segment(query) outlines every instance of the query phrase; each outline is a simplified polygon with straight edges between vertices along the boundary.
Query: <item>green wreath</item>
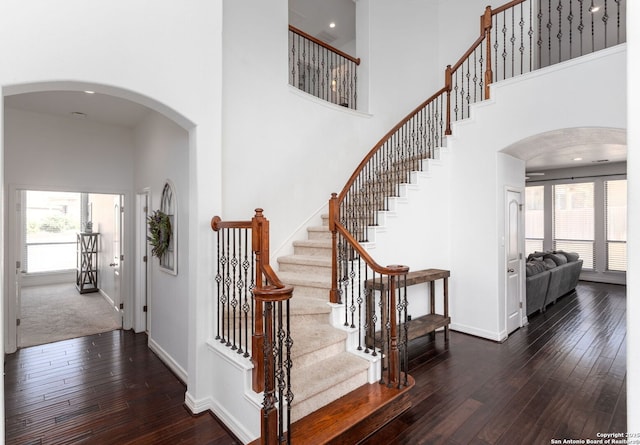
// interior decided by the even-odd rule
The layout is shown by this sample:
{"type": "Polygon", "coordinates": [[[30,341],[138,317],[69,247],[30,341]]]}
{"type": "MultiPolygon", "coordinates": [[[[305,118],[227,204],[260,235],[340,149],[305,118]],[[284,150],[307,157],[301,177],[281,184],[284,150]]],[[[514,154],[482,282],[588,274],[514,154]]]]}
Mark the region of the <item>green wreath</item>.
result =
{"type": "Polygon", "coordinates": [[[172,228],[169,215],[159,210],[155,210],[147,219],[149,227],[149,232],[150,234],[147,238],[152,246],[152,255],[160,258],[165,254],[169,247],[172,235],[172,228]]]}

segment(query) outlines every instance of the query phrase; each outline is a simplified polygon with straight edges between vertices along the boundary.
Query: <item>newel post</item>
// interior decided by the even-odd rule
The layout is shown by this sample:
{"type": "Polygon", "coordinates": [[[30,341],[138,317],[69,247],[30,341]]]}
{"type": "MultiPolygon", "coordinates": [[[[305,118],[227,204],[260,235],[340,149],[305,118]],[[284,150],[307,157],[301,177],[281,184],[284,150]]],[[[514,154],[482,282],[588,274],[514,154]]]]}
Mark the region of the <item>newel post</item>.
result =
{"type": "Polygon", "coordinates": [[[332,193],[329,203],[329,229],[332,234],[332,271],[330,297],[330,303],[340,303],[340,298],[337,281],[338,272],[337,255],[337,229],[335,224],[339,214],[339,203],[336,193],[332,193]]]}
{"type": "Polygon", "coordinates": [[[490,85],[493,79],[493,75],[491,65],[492,65],[491,50],[491,40],[492,18],[492,11],[491,6],[487,6],[484,13],[481,17],[481,33],[485,35],[486,45],[486,60],[485,83],[485,99],[490,99],[490,85]]]}
{"type": "Polygon", "coordinates": [[[445,135],[452,135],[451,124],[451,101],[452,77],[452,70],[451,65],[447,65],[445,72],[445,78],[446,100],[446,124],[445,135]]]}
{"type": "Polygon", "coordinates": [[[397,302],[398,276],[408,273],[409,268],[407,266],[397,265],[392,265],[387,268],[393,270],[393,274],[389,274],[389,303],[388,307],[389,315],[389,368],[388,385],[391,386],[399,387],[401,383],[400,354],[398,347],[398,337],[397,310],[398,306],[397,302]]]}
{"type": "MultiPolygon", "coordinates": [[[[252,249],[255,254],[256,261],[255,284],[254,294],[263,287],[263,283],[262,274],[263,266],[269,262],[269,248],[268,244],[269,236],[269,228],[268,221],[263,215],[263,209],[257,207],[255,215],[252,219],[252,249]]],[[[264,347],[264,341],[263,304],[262,300],[255,298],[254,333],[252,337],[252,354],[251,361],[254,366],[252,376],[252,387],[255,392],[259,393],[264,390],[264,359],[263,355],[264,347]]]]}
{"type": "MultiPolygon", "coordinates": [[[[283,365],[282,339],[279,339],[279,334],[283,331],[282,320],[282,303],[288,303],[292,296],[293,289],[290,285],[278,288],[273,285],[268,285],[254,288],[255,302],[264,305],[264,313],[263,367],[264,371],[263,388],[264,386],[261,426],[261,433],[260,444],[265,445],[274,445],[284,443],[280,440],[283,435],[282,420],[279,416],[284,416],[283,412],[278,410],[278,404],[282,408],[282,400],[278,400],[276,393],[277,388],[276,375],[282,375],[282,369],[277,369],[283,365]]],[[[290,360],[288,352],[286,361],[290,360]]],[[[288,317],[286,329],[288,333],[288,317]]],[[[287,416],[290,418],[290,409],[287,416]]]]}

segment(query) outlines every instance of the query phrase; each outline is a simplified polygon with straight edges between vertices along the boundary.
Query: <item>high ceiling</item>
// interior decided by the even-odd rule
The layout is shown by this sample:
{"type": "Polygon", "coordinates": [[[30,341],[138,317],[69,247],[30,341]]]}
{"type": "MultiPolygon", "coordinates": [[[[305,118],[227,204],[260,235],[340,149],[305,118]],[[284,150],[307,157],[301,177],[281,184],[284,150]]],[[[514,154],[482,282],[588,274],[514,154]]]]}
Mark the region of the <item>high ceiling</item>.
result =
{"type": "Polygon", "coordinates": [[[341,47],[355,39],[355,0],[289,0],[289,24],[337,48],[341,47]],[[336,27],[329,27],[332,22],[336,27]]]}
{"type": "MultiPolygon", "coordinates": [[[[627,152],[626,145],[626,134],[625,130],[589,129],[563,130],[533,137],[507,148],[503,151],[526,161],[528,172],[542,170],[590,165],[597,163],[625,161],[627,152]]],[[[52,114],[131,128],[135,127],[150,110],[145,106],[123,99],[100,93],[91,94],[75,91],[50,91],[44,92],[19,94],[5,97],[5,106],[33,112],[52,114]]],[[[306,32],[339,48],[355,40],[355,0],[289,0],[289,23],[306,32]],[[336,27],[329,27],[332,22],[336,27]]]]}
{"type": "Polygon", "coordinates": [[[100,93],[90,94],[79,91],[47,91],[43,92],[26,93],[8,96],[4,98],[5,106],[27,111],[69,117],[111,125],[123,126],[130,128],[134,128],[150,110],[146,107],[128,100],[100,93]]]}

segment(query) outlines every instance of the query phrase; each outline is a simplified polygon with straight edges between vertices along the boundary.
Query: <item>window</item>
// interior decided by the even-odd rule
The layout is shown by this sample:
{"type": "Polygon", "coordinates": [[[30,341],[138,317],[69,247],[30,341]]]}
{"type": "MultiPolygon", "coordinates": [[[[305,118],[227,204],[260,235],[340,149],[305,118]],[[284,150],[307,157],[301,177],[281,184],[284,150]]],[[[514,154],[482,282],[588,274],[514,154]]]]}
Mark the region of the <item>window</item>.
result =
{"type": "Polygon", "coordinates": [[[525,250],[527,254],[537,251],[543,251],[544,229],[544,186],[533,186],[526,187],[525,194],[526,209],[525,214],[525,250]]]}
{"type": "Polygon", "coordinates": [[[177,234],[176,199],[173,184],[168,179],[162,190],[160,206],[160,210],[168,216],[171,224],[171,234],[169,244],[167,250],[160,259],[160,269],[171,274],[176,275],[177,273],[176,240],[177,234]]]}
{"type": "Polygon", "coordinates": [[[594,269],[594,240],[595,236],[594,219],[594,182],[581,183],[559,184],[553,186],[553,250],[561,250],[579,253],[584,262],[583,269],[594,269]]]}
{"type": "Polygon", "coordinates": [[[81,193],[52,192],[42,191],[26,191],[25,238],[23,257],[23,266],[27,273],[49,272],[76,269],[76,232],[80,229],[81,215],[81,193]]]}
{"type": "Polygon", "coordinates": [[[606,236],[607,270],[612,271],[626,271],[627,267],[627,263],[626,259],[627,255],[626,245],[627,235],[627,180],[613,180],[611,181],[605,181],[605,194],[606,236]]]}

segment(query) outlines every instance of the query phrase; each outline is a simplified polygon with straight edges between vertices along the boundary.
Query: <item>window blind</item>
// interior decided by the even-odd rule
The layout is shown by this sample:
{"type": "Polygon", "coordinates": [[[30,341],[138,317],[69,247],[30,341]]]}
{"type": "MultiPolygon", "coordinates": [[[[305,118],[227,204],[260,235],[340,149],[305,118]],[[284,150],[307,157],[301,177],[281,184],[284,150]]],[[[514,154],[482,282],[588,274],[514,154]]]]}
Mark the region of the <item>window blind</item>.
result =
{"type": "Polygon", "coordinates": [[[612,271],[626,271],[627,267],[627,251],[626,247],[627,235],[627,180],[613,180],[611,181],[605,181],[605,200],[607,259],[607,270],[612,271]]]}
{"type": "Polygon", "coordinates": [[[525,249],[527,254],[537,251],[543,251],[544,227],[544,186],[530,186],[525,188],[525,249]]]}
{"type": "Polygon", "coordinates": [[[592,270],[594,266],[594,237],[595,233],[594,226],[594,182],[582,183],[558,184],[553,186],[553,246],[555,250],[561,250],[577,252],[584,261],[583,268],[592,270]]]}

